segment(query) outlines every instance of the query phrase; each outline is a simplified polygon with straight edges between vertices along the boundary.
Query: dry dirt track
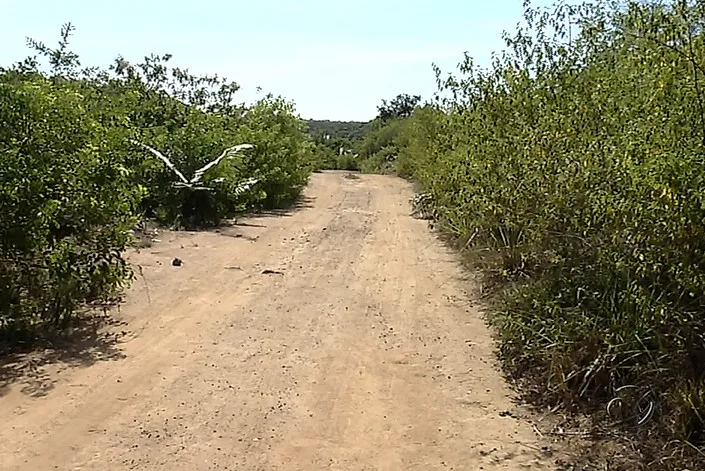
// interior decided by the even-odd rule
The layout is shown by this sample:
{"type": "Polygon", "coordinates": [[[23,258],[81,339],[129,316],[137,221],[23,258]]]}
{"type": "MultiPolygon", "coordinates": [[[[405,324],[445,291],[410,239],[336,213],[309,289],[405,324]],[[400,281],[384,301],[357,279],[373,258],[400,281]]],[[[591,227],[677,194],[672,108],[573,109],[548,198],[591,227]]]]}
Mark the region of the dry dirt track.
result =
{"type": "Polygon", "coordinates": [[[299,210],[253,218],[219,233],[164,233],[160,242],[129,257],[143,268],[144,279],[138,278],[116,317],[125,321],[85,346],[87,351],[57,357],[53,363],[4,365],[6,383],[0,391],[0,469],[7,470],[211,470],[433,470],[554,469],[527,421],[502,412],[517,411],[495,363],[491,338],[478,310],[469,303],[462,290],[470,288],[452,254],[437,241],[424,222],[409,217],[410,185],[396,178],[377,176],[346,177],[341,173],[314,174],[299,210]],[[174,256],[184,260],[183,267],[170,266],[174,256]]]}

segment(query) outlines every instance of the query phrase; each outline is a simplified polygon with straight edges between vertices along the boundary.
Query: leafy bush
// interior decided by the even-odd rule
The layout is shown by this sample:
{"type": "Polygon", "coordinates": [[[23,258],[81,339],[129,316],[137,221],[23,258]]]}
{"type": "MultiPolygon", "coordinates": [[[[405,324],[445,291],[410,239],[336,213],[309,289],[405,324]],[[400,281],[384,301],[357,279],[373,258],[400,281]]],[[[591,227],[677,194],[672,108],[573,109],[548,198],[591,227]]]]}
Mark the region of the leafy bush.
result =
{"type": "Polygon", "coordinates": [[[174,187],[174,173],[160,162],[143,153],[134,164],[139,168],[138,180],[148,191],[142,209],[166,223],[178,226],[201,226],[219,224],[221,220],[253,207],[274,207],[285,204],[298,196],[312,170],[313,148],[306,135],[304,122],[295,116],[293,103],[268,95],[250,107],[231,103],[238,85],[213,77],[197,77],[177,68],[172,70],[166,65],[171,56],[153,56],[135,66],[119,58],[113,69],[118,77],[100,85],[124,96],[135,97],[129,115],[141,134],[139,141],[160,150],[187,176],[217,157],[224,149],[243,142],[255,144],[255,149],[224,161],[206,175],[204,183],[211,191],[174,187]],[[241,182],[253,177],[261,181],[253,191],[244,194],[233,191],[241,182]]]}
{"type": "Polygon", "coordinates": [[[74,308],[82,302],[110,296],[128,280],[130,272],[120,253],[130,241],[129,230],[136,222],[134,212],[142,193],[131,180],[131,171],[125,166],[129,151],[126,139],[129,129],[121,125],[105,126],[88,112],[84,97],[69,87],[55,84],[41,76],[7,72],[0,74],[0,153],[3,163],[0,167],[0,210],[4,223],[0,225],[0,331],[18,333],[39,322],[48,322],[56,326],[65,324],[74,308]]]}
{"type": "Polygon", "coordinates": [[[355,156],[350,154],[344,154],[337,157],[336,162],[336,169],[342,170],[346,170],[355,171],[360,170],[359,165],[355,156]]]}
{"type": "Polygon", "coordinates": [[[317,136],[312,150],[313,156],[313,166],[315,170],[359,170],[359,165],[358,156],[351,153],[356,143],[346,139],[317,136]]]}
{"type": "Polygon", "coordinates": [[[439,76],[438,105],[418,111],[409,121],[397,163],[397,169],[416,178],[433,198],[442,226],[478,255],[476,259],[493,277],[511,281],[499,298],[493,321],[500,333],[502,357],[511,373],[531,381],[539,399],[603,409],[624,385],[634,388],[657,404],[657,417],[636,431],[643,436],[661,436],[666,450],[646,444],[642,451],[666,467],[675,466],[673,446],[688,444],[680,449],[705,453],[705,200],[703,196],[705,136],[705,48],[702,24],[705,13],[703,2],[674,1],[571,5],[560,3],[554,11],[526,10],[525,26],[506,38],[508,51],[496,56],[490,69],[478,69],[467,56],[457,75],[439,76]]]}
{"type": "Polygon", "coordinates": [[[43,326],[65,327],[76,307],[86,302],[111,298],[131,280],[131,272],[121,255],[131,240],[131,230],[144,215],[175,226],[206,226],[251,209],[282,206],[298,196],[313,167],[313,147],[291,103],[269,95],[250,107],[233,102],[237,84],[212,76],[192,76],[188,71],[166,66],[171,56],[150,56],[136,66],[119,57],[110,70],[80,69],[79,57],[67,49],[72,26],[64,25],[59,46],[54,50],[37,41],[29,40],[29,45],[49,62],[50,72],[42,72],[35,57],[0,72],[0,208],[4,223],[0,225],[0,334],[13,336],[43,326]],[[176,185],[176,174],[144,146],[160,150],[188,179],[227,148],[247,142],[255,149],[230,155],[205,172],[199,185],[176,185]]]}
{"type": "Polygon", "coordinates": [[[367,173],[392,173],[395,167],[395,163],[402,148],[406,145],[406,132],[409,121],[406,119],[400,118],[384,120],[382,118],[378,118],[370,124],[369,132],[358,145],[361,163],[361,169],[367,173]]]}
{"type": "Polygon", "coordinates": [[[246,174],[255,176],[261,180],[261,203],[264,207],[271,208],[289,204],[298,196],[305,185],[313,168],[314,146],[308,139],[304,122],[294,116],[293,104],[282,99],[268,96],[255,104],[247,113],[243,124],[238,130],[238,136],[244,142],[258,143],[253,156],[242,164],[246,174]]]}

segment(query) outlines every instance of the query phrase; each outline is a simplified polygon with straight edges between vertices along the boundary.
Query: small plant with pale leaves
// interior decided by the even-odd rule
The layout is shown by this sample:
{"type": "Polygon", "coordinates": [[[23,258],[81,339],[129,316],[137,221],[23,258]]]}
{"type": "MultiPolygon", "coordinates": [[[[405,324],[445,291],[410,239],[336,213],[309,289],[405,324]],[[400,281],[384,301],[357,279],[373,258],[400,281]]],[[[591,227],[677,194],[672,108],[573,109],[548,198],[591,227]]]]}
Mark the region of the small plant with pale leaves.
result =
{"type": "MultiPolygon", "coordinates": [[[[204,166],[198,169],[190,180],[185,177],[166,156],[157,150],[147,145],[134,140],[133,143],[142,147],[150,152],[164,162],[166,166],[174,172],[180,181],[174,183],[174,187],[186,187],[195,190],[212,190],[212,188],[198,185],[202,180],[205,173],[212,168],[216,166],[222,161],[227,158],[233,158],[238,152],[255,147],[251,144],[242,144],[230,147],[226,149],[215,159],[204,166]]],[[[255,184],[259,181],[254,178],[248,178],[237,186],[234,193],[238,195],[247,191],[255,184]]],[[[213,181],[217,183],[223,181],[222,177],[213,181]]]]}

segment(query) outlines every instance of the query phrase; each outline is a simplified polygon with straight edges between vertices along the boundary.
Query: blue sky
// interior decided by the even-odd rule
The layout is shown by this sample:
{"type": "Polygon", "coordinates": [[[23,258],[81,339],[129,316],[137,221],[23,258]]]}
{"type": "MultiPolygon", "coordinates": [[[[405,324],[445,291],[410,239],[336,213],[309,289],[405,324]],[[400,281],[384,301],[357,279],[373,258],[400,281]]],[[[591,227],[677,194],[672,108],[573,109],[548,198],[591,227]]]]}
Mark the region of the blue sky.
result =
{"type": "Polygon", "coordinates": [[[453,69],[466,50],[481,64],[488,64],[491,52],[502,49],[501,31],[514,29],[522,14],[521,0],[405,0],[292,1],[276,0],[204,0],[187,2],[176,0],[123,0],[119,2],[98,2],[94,0],[32,1],[0,0],[0,9],[3,13],[0,31],[0,65],[8,65],[27,56],[26,35],[54,46],[62,23],[70,21],[78,28],[72,40],[72,49],[79,54],[83,65],[107,66],[118,54],[136,62],[151,53],[171,53],[174,57],[172,63],[198,73],[216,73],[236,81],[242,86],[240,101],[249,102],[257,97],[256,87],[295,101],[299,114],[305,119],[372,120],[381,101],[405,92],[430,97],[435,90],[435,81],[431,65],[434,61],[445,70],[453,69]]]}

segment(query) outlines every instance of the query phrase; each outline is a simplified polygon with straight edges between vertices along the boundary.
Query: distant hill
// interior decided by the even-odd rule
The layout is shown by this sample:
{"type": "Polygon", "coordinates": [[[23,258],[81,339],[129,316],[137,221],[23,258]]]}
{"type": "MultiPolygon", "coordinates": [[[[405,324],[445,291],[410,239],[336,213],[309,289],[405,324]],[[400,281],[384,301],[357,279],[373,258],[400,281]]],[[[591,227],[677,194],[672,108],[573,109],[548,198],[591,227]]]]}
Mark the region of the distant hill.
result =
{"type": "Polygon", "coordinates": [[[309,134],[314,137],[330,136],[331,140],[345,139],[351,141],[356,141],[362,138],[365,133],[369,122],[345,121],[313,120],[307,120],[309,134]]]}

